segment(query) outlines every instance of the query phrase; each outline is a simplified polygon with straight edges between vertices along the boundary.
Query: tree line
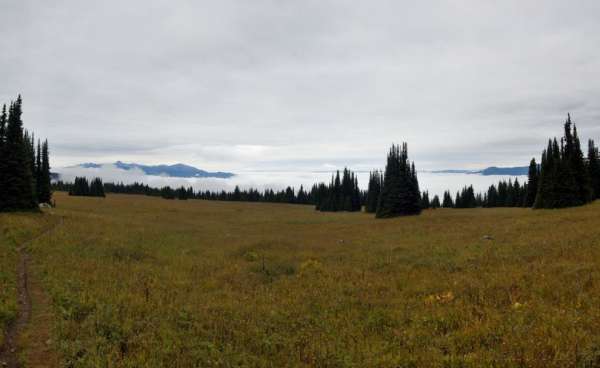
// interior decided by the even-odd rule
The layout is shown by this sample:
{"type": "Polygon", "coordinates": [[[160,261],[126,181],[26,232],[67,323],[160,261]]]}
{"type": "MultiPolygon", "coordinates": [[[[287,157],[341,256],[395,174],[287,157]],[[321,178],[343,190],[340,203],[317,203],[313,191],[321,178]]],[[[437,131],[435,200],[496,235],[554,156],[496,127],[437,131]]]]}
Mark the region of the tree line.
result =
{"type": "Polygon", "coordinates": [[[51,203],[52,199],[48,141],[36,141],[33,134],[24,129],[22,118],[22,99],[20,94],[16,100],[11,102],[8,108],[4,103],[0,117],[0,211],[7,211],[30,210],[38,208],[40,203],[51,203]]]}
{"type": "Polygon", "coordinates": [[[80,196],[101,197],[105,197],[104,185],[101,178],[95,178],[90,181],[85,177],[75,177],[73,184],[68,188],[68,194],[71,196],[80,196]]]}
{"type": "MultiPolygon", "coordinates": [[[[408,160],[407,144],[391,146],[384,171],[375,170],[370,173],[367,191],[359,190],[357,176],[347,168],[334,174],[329,183],[316,183],[308,192],[302,185],[298,191],[291,187],[277,191],[270,189],[262,191],[252,188],[241,190],[237,185],[233,191],[195,191],[190,187],[168,188],[153,188],[141,183],[127,184],[99,183],[105,193],[143,194],[171,199],[192,199],[307,204],[313,204],[318,211],[360,211],[363,207],[366,213],[374,213],[377,218],[419,214],[422,209],[435,208],[516,207],[555,208],[581,205],[600,197],[600,156],[593,140],[589,140],[587,158],[583,154],[576,127],[568,114],[564,127],[564,135],[559,142],[556,138],[549,140],[547,148],[543,151],[540,164],[533,158],[530,162],[527,182],[522,183],[517,179],[502,180],[482,193],[475,193],[472,185],[464,187],[454,195],[449,191],[445,191],[441,200],[437,195],[430,199],[428,191],[420,192],[415,165],[408,160]]],[[[79,177],[79,183],[67,184],[59,182],[54,185],[56,190],[67,190],[74,195],[92,195],[74,193],[100,193],[100,190],[91,190],[92,182],[87,189],[83,180],[79,177]],[[83,189],[73,189],[74,185],[83,189]]]]}
{"type": "MultiPolygon", "coordinates": [[[[297,191],[293,188],[288,186],[285,190],[276,191],[272,189],[266,189],[262,191],[252,188],[242,190],[237,186],[231,191],[215,191],[205,190],[196,191],[191,187],[181,186],[173,189],[169,186],[165,186],[158,188],[152,187],[146,184],[136,182],[131,184],[117,183],[102,183],[101,179],[97,178],[91,182],[99,181],[102,187],[102,197],[106,193],[143,195],[182,200],[193,199],[228,201],[255,202],[283,203],[296,204],[316,204],[316,192],[318,188],[316,184],[310,191],[306,191],[302,185],[297,191]]],[[[53,190],[69,192],[70,195],[77,195],[88,196],[95,192],[101,192],[90,189],[91,185],[86,178],[81,178],[77,177],[73,183],[58,181],[52,184],[53,190]]]]}
{"type": "Polygon", "coordinates": [[[314,196],[317,211],[361,211],[363,203],[361,192],[358,186],[358,180],[353,172],[346,168],[344,168],[341,178],[338,170],[334,177],[333,175],[330,184],[321,183],[314,186],[311,192],[314,196]]]}
{"type": "Polygon", "coordinates": [[[534,208],[559,208],[583,205],[600,196],[600,188],[594,186],[599,182],[598,169],[598,150],[591,139],[588,143],[588,157],[585,161],[578,135],[576,126],[572,124],[569,114],[564,125],[564,134],[559,143],[556,138],[548,141],[547,147],[542,153],[538,183],[537,195],[533,204],[534,208]]]}
{"type": "Polygon", "coordinates": [[[449,208],[500,207],[559,208],[569,207],[582,205],[600,197],[600,161],[599,150],[592,138],[588,142],[587,158],[583,152],[576,127],[572,122],[569,113],[564,124],[564,134],[559,141],[557,138],[550,139],[541,156],[541,165],[533,157],[529,165],[527,182],[522,184],[517,180],[500,181],[497,185],[491,185],[485,193],[474,194],[472,186],[466,187],[453,198],[449,191],[444,192],[442,207],[449,208]]]}

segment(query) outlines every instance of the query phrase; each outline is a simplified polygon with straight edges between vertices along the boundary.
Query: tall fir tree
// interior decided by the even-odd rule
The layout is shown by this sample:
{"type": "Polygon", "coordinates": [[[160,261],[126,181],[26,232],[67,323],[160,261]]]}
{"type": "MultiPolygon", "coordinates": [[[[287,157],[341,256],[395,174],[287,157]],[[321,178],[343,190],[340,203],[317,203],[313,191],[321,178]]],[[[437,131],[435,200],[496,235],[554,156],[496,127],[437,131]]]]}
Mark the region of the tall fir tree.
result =
{"type": "Polygon", "coordinates": [[[595,145],[594,141],[590,139],[588,142],[588,149],[587,166],[593,192],[594,199],[600,198],[600,158],[598,149],[595,145]]]}
{"type": "Polygon", "coordinates": [[[375,170],[370,173],[367,195],[365,207],[365,212],[370,213],[375,213],[377,209],[377,205],[381,191],[382,183],[382,176],[379,170],[375,170]]]}
{"type": "Polygon", "coordinates": [[[42,143],[41,150],[40,166],[39,173],[39,177],[37,185],[38,197],[38,201],[41,203],[51,203],[52,199],[51,184],[51,178],[49,158],[49,152],[48,141],[46,140],[42,143]]]}
{"type": "Polygon", "coordinates": [[[452,208],[454,207],[454,203],[452,197],[450,193],[450,191],[445,191],[443,196],[443,200],[442,207],[447,208],[452,208]]]}
{"type": "Polygon", "coordinates": [[[41,168],[42,170],[41,157],[41,144],[39,140],[38,139],[37,146],[35,153],[35,169],[33,172],[34,179],[36,184],[36,197],[40,203],[44,203],[40,198],[40,194],[42,178],[42,173],[41,168]]]}
{"type": "Polygon", "coordinates": [[[384,174],[383,185],[378,203],[376,214],[376,218],[386,218],[407,215],[416,215],[421,212],[420,199],[420,194],[415,167],[409,163],[407,149],[407,144],[403,143],[401,149],[399,145],[392,145],[387,158],[387,162],[384,174]]]}
{"type": "Polygon", "coordinates": [[[593,198],[593,192],[591,180],[579,139],[575,123],[573,126],[573,150],[570,163],[571,169],[576,181],[579,201],[583,204],[590,202],[593,198]]]}
{"type": "Polygon", "coordinates": [[[2,210],[3,205],[1,204],[5,203],[7,194],[6,189],[7,182],[8,178],[7,165],[6,139],[7,119],[7,113],[6,106],[4,103],[2,110],[0,114],[0,210],[2,210]]]}
{"type": "Polygon", "coordinates": [[[431,206],[431,204],[428,191],[423,191],[422,195],[421,196],[421,208],[424,209],[429,209],[431,206]]]}
{"type": "Polygon", "coordinates": [[[560,141],[560,147],[556,138],[548,143],[548,147],[542,154],[542,162],[540,166],[540,173],[536,198],[534,204],[534,208],[559,208],[582,205],[591,201],[593,193],[589,170],[586,165],[580,145],[577,130],[573,125],[569,114],[564,125],[564,135],[560,141]]]}
{"type": "Polygon", "coordinates": [[[440,200],[438,195],[435,195],[432,200],[431,203],[431,208],[434,209],[440,208],[441,205],[440,200]]]}
{"type": "Polygon", "coordinates": [[[539,172],[539,168],[534,158],[532,158],[529,165],[528,174],[528,184],[525,202],[525,207],[533,207],[537,193],[538,187],[539,177],[540,173],[539,172]]]}
{"type": "MultiPolygon", "coordinates": [[[[314,190],[315,194],[316,209],[322,211],[360,211],[362,206],[361,201],[361,193],[358,184],[358,180],[353,172],[345,168],[341,176],[338,170],[328,186],[323,183],[319,184],[314,190]]],[[[293,192],[290,194],[293,196],[293,192]]]]}
{"type": "Polygon", "coordinates": [[[15,102],[11,104],[7,118],[6,135],[6,140],[3,146],[4,153],[3,158],[4,163],[3,172],[5,179],[3,191],[6,194],[1,198],[0,207],[0,211],[13,210],[32,209],[37,207],[37,203],[35,199],[35,184],[31,170],[31,160],[29,142],[25,140],[22,118],[22,99],[20,95],[15,102]]]}

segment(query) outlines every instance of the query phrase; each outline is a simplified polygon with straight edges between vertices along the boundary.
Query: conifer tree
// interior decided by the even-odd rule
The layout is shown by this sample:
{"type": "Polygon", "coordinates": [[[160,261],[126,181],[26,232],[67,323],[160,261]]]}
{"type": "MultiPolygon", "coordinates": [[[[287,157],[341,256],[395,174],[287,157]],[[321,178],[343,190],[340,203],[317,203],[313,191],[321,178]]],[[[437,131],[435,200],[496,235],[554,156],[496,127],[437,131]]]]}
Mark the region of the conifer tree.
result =
{"type": "Polygon", "coordinates": [[[90,183],[89,196],[100,197],[105,197],[104,187],[101,178],[94,178],[90,183]]]}
{"type": "Polygon", "coordinates": [[[365,212],[370,213],[375,213],[377,209],[377,205],[381,191],[382,183],[382,179],[380,171],[375,170],[370,173],[367,195],[365,208],[365,212]]]}
{"type": "Polygon", "coordinates": [[[577,184],[577,189],[579,201],[583,204],[590,202],[593,198],[593,191],[588,169],[587,168],[577,131],[576,124],[573,127],[573,150],[571,160],[569,164],[570,165],[577,184]]]}
{"type": "Polygon", "coordinates": [[[6,165],[7,165],[6,139],[7,119],[7,115],[6,106],[4,103],[2,110],[0,114],[0,212],[4,206],[3,205],[6,201],[5,199],[7,194],[6,189],[8,174],[6,165]]]}
{"type": "Polygon", "coordinates": [[[90,187],[88,181],[86,177],[75,177],[73,184],[70,189],[69,194],[71,196],[89,196],[90,194],[90,187]]]}
{"type": "Polygon", "coordinates": [[[536,198],[533,208],[560,208],[581,205],[591,201],[593,192],[589,169],[584,160],[576,127],[573,126],[569,114],[564,125],[564,135],[560,141],[560,147],[557,140],[549,141],[548,147],[542,154],[542,163],[540,167],[540,173],[536,198]]]}
{"type": "MultiPolygon", "coordinates": [[[[356,176],[349,169],[345,168],[341,177],[338,170],[328,186],[322,183],[313,189],[316,205],[316,209],[322,211],[361,211],[361,194],[356,176]]],[[[293,190],[290,195],[293,196],[293,190]]]]}
{"type": "Polygon", "coordinates": [[[438,195],[435,195],[432,200],[431,203],[431,208],[434,209],[440,208],[441,204],[440,205],[440,200],[438,195]]]}
{"type": "Polygon", "coordinates": [[[15,102],[11,105],[7,119],[5,138],[6,140],[3,144],[3,165],[2,176],[5,177],[2,200],[0,203],[0,211],[27,209],[32,209],[37,207],[37,203],[35,199],[35,185],[31,171],[31,160],[29,142],[25,142],[22,119],[22,100],[20,95],[15,102]]]}
{"type": "Polygon", "coordinates": [[[450,191],[445,191],[443,197],[443,201],[442,206],[445,208],[452,208],[454,207],[454,203],[451,196],[450,191]]]}
{"type": "Polygon", "coordinates": [[[526,194],[525,207],[531,207],[534,205],[537,192],[538,188],[539,174],[539,169],[534,157],[532,158],[529,165],[528,174],[528,185],[526,194]]]}
{"type": "Polygon", "coordinates": [[[411,166],[408,160],[407,147],[406,143],[403,143],[402,150],[399,145],[392,145],[388,155],[383,181],[383,185],[378,203],[376,214],[376,218],[383,218],[406,215],[416,215],[421,212],[420,201],[420,194],[416,172],[414,164],[411,166]]]}
{"type": "Polygon", "coordinates": [[[181,187],[177,189],[177,199],[182,200],[187,200],[188,198],[188,193],[187,189],[183,186],[181,186],[181,187]]]}
{"type": "Polygon", "coordinates": [[[431,203],[429,198],[429,194],[428,191],[423,191],[422,195],[421,196],[421,208],[424,209],[428,209],[431,207],[431,203]]]}
{"type": "Polygon", "coordinates": [[[36,185],[36,197],[38,200],[38,202],[43,203],[43,202],[40,198],[40,194],[42,178],[41,173],[42,166],[41,159],[41,144],[39,140],[38,140],[37,144],[37,148],[35,151],[35,169],[33,173],[36,185]]]}
{"type": "Polygon", "coordinates": [[[49,154],[48,141],[46,140],[42,143],[41,150],[40,166],[39,173],[39,177],[37,185],[38,195],[38,201],[41,203],[50,203],[52,198],[51,185],[51,177],[49,159],[49,154]]]}
{"type": "Polygon", "coordinates": [[[587,165],[594,197],[595,199],[600,198],[600,158],[598,149],[595,145],[593,140],[590,139],[588,142],[588,160],[587,165]]]}
{"type": "Polygon", "coordinates": [[[7,117],[6,104],[4,104],[2,110],[0,114],[0,152],[2,152],[2,149],[6,139],[6,131],[7,117]]]}

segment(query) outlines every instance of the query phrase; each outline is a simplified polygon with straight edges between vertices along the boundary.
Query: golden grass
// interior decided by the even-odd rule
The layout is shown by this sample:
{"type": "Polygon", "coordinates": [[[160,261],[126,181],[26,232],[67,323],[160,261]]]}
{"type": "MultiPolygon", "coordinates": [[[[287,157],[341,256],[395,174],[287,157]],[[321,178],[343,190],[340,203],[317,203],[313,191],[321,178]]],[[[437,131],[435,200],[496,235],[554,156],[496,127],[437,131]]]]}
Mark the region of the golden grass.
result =
{"type": "MultiPolygon", "coordinates": [[[[52,346],[61,354],[64,366],[77,367],[222,367],[241,366],[264,367],[303,366],[340,367],[448,367],[511,366],[548,367],[580,366],[600,357],[600,203],[569,210],[487,209],[425,211],[421,216],[381,220],[359,213],[318,213],[308,206],[200,201],[170,201],[140,196],[110,195],[105,199],[71,197],[58,193],[55,215],[66,217],[60,228],[31,245],[34,269],[51,299],[54,314],[52,346]]],[[[43,222],[39,215],[2,215],[14,226],[22,217],[43,222]]],[[[14,256],[1,258],[3,272],[14,256]]]]}
{"type": "Polygon", "coordinates": [[[32,238],[37,234],[43,231],[49,224],[50,218],[40,213],[0,213],[0,346],[3,342],[3,335],[8,324],[16,318],[17,308],[17,267],[19,256],[17,250],[17,246],[26,241],[32,238]]]}

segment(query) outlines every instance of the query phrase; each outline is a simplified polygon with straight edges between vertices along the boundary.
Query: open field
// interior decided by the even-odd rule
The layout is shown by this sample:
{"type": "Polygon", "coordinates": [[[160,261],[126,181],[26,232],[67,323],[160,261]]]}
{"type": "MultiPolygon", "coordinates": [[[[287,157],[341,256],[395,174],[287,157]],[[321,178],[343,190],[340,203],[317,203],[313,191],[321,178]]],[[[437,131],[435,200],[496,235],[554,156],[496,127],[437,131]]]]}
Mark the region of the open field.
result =
{"type": "Polygon", "coordinates": [[[34,312],[26,337],[22,339],[24,361],[32,367],[44,359],[34,347],[42,339],[61,361],[61,367],[228,367],[232,366],[409,367],[596,367],[600,359],[600,203],[569,210],[489,209],[425,211],[421,216],[380,221],[362,213],[320,213],[307,206],[199,201],[174,201],[138,196],[110,195],[105,199],[74,197],[56,193],[57,208],[50,214],[0,214],[0,323],[14,318],[15,305],[14,289],[16,261],[15,244],[64,219],[52,233],[30,244],[30,274],[43,291],[32,293],[34,312]]]}

